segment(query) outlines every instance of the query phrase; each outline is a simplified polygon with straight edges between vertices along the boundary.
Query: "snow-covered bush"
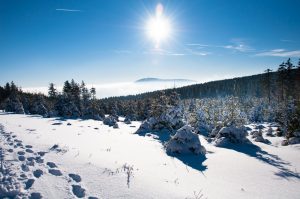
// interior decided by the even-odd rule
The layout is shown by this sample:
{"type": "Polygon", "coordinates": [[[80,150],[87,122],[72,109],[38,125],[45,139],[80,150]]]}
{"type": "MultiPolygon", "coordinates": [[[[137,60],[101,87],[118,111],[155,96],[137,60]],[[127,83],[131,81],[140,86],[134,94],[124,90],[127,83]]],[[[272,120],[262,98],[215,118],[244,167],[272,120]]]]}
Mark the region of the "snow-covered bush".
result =
{"type": "Polygon", "coordinates": [[[241,143],[248,143],[249,141],[246,136],[248,135],[247,131],[243,128],[239,128],[234,126],[230,126],[228,127],[224,127],[219,131],[215,137],[214,142],[216,146],[225,146],[230,143],[236,144],[241,143]]]}
{"type": "Polygon", "coordinates": [[[268,143],[269,141],[268,140],[263,138],[262,130],[261,129],[258,131],[253,131],[252,133],[252,137],[256,143],[257,142],[268,143]]]}
{"type": "Polygon", "coordinates": [[[130,117],[128,117],[126,116],[124,120],[124,123],[127,124],[131,124],[132,123],[130,117]]]}
{"type": "Polygon", "coordinates": [[[13,112],[18,114],[22,114],[26,113],[24,111],[23,104],[22,104],[17,96],[11,96],[11,97],[7,99],[5,109],[6,112],[13,112]]]}
{"type": "Polygon", "coordinates": [[[140,134],[144,134],[150,132],[156,132],[164,130],[167,130],[172,134],[177,130],[183,126],[184,126],[186,122],[184,118],[184,111],[183,106],[179,100],[177,95],[173,94],[175,96],[168,101],[168,98],[163,94],[161,95],[152,107],[151,116],[144,121],[139,128],[136,133],[140,134]]]}
{"type": "Polygon", "coordinates": [[[266,136],[274,137],[272,136],[275,136],[273,134],[273,130],[270,126],[267,131],[266,136]]]}
{"type": "Polygon", "coordinates": [[[197,113],[196,128],[197,128],[196,131],[197,133],[207,136],[211,131],[212,130],[211,125],[209,125],[206,118],[208,117],[205,116],[205,112],[200,109],[199,109],[197,113]]]}
{"type": "Polygon", "coordinates": [[[117,122],[117,121],[114,116],[108,115],[110,116],[105,117],[103,121],[104,124],[109,126],[113,126],[118,123],[117,122]]]}
{"type": "Polygon", "coordinates": [[[119,128],[118,122],[117,124],[116,122],[113,126],[113,128],[117,129],[118,128],[119,128]]]}
{"type": "Polygon", "coordinates": [[[176,131],[175,135],[165,144],[166,150],[169,153],[188,154],[188,153],[201,154],[205,155],[205,149],[201,144],[198,135],[194,133],[193,129],[190,125],[185,125],[176,131]]]}
{"type": "Polygon", "coordinates": [[[42,100],[40,101],[36,101],[33,106],[31,110],[31,113],[34,114],[38,114],[44,116],[42,117],[47,117],[49,116],[48,111],[44,104],[42,100]]]}
{"type": "Polygon", "coordinates": [[[58,113],[58,116],[65,117],[80,117],[81,115],[81,114],[78,108],[73,101],[69,99],[65,96],[61,96],[63,95],[59,96],[57,101],[55,105],[55,109],[58,113]]]}

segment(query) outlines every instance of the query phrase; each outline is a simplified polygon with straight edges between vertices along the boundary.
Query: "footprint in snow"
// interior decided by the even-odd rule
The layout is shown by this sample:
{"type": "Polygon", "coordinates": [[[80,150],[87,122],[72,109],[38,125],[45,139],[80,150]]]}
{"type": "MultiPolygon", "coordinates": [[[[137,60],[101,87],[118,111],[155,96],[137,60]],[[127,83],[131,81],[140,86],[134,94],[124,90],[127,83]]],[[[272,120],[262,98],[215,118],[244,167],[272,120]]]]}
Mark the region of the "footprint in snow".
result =
{"type": "Polygon", "coordinates": [[[19,142],[15,145],[21,147],[23,146],[22,143],[19,142]]]}
{"type": "Polygon", "coordinates": [[[41,194],[37,192],[33,192],[33,194],[32,192],[29,198],[30,199],[41,199],[42,197],[42,195],[41,194]]]}
{"type": "Polygon", "coordinates": [[[83,188],[79,185],[72,185],[72,191],[73,193],[76,197],[81,198],[85,197],[85,189],[83,188]]]}
{"type": "Polygon", "coordinates": [[[89,199],[99,199],[96,197],[91,196],[89,197],[87,198],[89,199]]]}
{"type": "Polygon", "coordinates": [[[81,182],[81,177],[79,175],[71,173],[70,175],[69,173],[69,177],[73,180],[78,183],[79,182],[81,182]]]}
{"type": "Polygon", "coordinates": [[[38,155],[43,156],[48,152],[44,152],[40,151],[41,152],[37,152],[38,155]]]}
{"type": "Polygon", "coordinates": [[[38,178],[42,176],[43,175],[43,171],[40,169],[38,169],[34,171],[33,174],[36,178],[38,178]]]}
{"type": "Polygon", "coordinates": [[[33,153],[33,150],[27,148],[25,151],[28,153],[33,153]]]}
{"type": "Polygon", "coordinates": [[[62,176],[62,174],[60,170],[54,169],[49,169],[48,172],[53,175],[58,176],[62,176]]]}
{"type": "Polygon", "coordinates": [[[19,155],[21,156],[18,156],[18,160],[21,161],[25,161],[25,157],[23,155],[19,155]]]}
{"type": "Polygon", "coordinates": [[[8,152],[12,153],[13,151],[13,149],[8,149],[8,152]]]}
{"type": "Polygon", "coordinates": [[[28,157],[27,160],[30,161],[34,161],[35,158],[33,157],[28,157]]]}
{"type": "Polygon", "coordinates": [[[55,163],[51,162],[47,162],[46,164],[51,168],[56,168],[57,167],[55,163]]]}
{"type": "Polygon", "coordinates": [[[20,155],[25,155],[25,152],[23,151],[18,151],[17,154],[20,155]]]}
{"type": "Polygon", "coordinates": [[[22,164],[21,167],[22,171],[27,172],[29,171],[29,167],[25,164],[22,164]]]}
{"type": "Polygon", "coordinates": [[[32,146],[30,145],[25,145],[26,148],[32,148],[32,146]]]}
{"type": "Polygon", "coordinates": [[[42,159],[42,158],[38,156],[38,157],[35,158],[35,161],[38,163],[44,163],[44,159],[42,159]]]}
{"type": "Polygon", "coordinates": [[[25,184],[25,189],[27,189],[31,188],[35,180],[33,179],[28,179],[25,184]]]}
{"type": "Polygon", "coordinates": [[[27,179],[26,173],[25,175],[23,172],[20,176],[21,178],[26,179],[27,179]]]}

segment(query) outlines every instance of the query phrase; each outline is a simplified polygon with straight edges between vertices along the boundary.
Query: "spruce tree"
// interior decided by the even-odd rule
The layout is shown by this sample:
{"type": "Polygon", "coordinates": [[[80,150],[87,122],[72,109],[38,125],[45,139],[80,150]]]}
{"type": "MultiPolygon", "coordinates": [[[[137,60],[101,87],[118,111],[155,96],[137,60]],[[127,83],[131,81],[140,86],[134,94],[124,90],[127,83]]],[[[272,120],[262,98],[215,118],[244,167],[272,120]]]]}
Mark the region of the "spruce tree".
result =
{"type": "Polygon", "coordinates": [[[271,95],[271,77],[270,72],[273,70],[269,69],[266,69],[265,72],[266,74],[264,79],[263,82],[264,87],[268,97],[268,101],[270,105],[271,95]]]}
{"type": "Polygon", "coordinates": [[[55,99],[56,98],[58,93],[57,94],[57,89],[56,89],[54,84],[52,83],[49,84],[48,92],[48,96],[53,99],[55,99]]]}

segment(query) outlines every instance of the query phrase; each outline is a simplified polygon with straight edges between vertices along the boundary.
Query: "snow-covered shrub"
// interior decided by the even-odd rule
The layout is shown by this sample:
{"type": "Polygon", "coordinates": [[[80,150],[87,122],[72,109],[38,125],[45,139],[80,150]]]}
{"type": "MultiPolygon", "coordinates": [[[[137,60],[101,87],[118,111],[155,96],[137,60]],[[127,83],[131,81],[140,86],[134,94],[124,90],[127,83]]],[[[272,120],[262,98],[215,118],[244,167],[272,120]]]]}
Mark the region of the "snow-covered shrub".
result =
{"type": "Polygon", "coordinates": [[[263,108],[262,104],[258,104],[258,105],[253,107],[250,113],[250,121],[255,122],[262,122],[264,121],[263,114],[263,108]]]}
{"type": "Polygon", "coordinates": [[[273,130],[270,126],[267,131],[266,136],[274,137],[272,136],[275,136],[273,134],[273,130]]]}
{"type": "Polygon", "coordinates": [[[117,124],[116,122],[113,126],[113,128],[116,128],[114,129],[119,128],[118,122],[117,124]]]}
{"type": "Polygon", "coordinates": [[[168,130],[171,133],[173,133],[180,128],[185,125],[184,112],[183,106],[180,102],[175,95],[174,99],[170,100],[169,104],[168,105],[168,100],[166,96],[162,95],[154,104],[151,113],[152,111],[151,117],[147,118],[141,125],[139,129],[138,129],[136,133],[140,134],[144,134],[150,132],[156,132],[164,130],[168,130]],[[173,100],[176,99],[178,100],[173,100]]]}
{"type": "Polygon", "coordinates": [[[115,126],[113,125],[117,124],[117,120],[115,119],[116,118],[110,115],[106,117],[105,117],[103,121],[104,124],[110,126],[115,126]]]}
{"type": "Polygon", "coordinates": [[[176,131],[175,135],[165,144],[166,150],[169,153],[188,154],[188,153],[201,154],[205,155],[205,149],[201,144],[198,135],[193,132],[193,128],[189,125],[185,125],[176,131]]]}
{"type": "Polygon", "coordinates": [[[124,123],[127,124],[131,124],[132,123],[130,117],[128,117],[126,116],[124,120],[124,123]]]}
{"type": "Polygon", "coordinates": [[[48,111],[43,102],[44,101],[38,101],[34,103],[32,108],[31,109],[31,113],[34,114],[38,114],[44,117],[48,117],[49,116],[48,111]]]}
{"type": "Polygon", "coordinates": [[[55,109],[58,113],[58,116],[65,117],[76,117],[76,118],[81,116],[81,114],[78,108],[74,102],[66,97],[67,96],[60,95],[62,96],[59,96],[57,101],[55,105],[55,109]]]}
{"type": "Polygon", "coordinates": [[[215,138],[214,142],[216,146],[224,146],[230,143],[236,144],[241,143],[248,143],[249,141],[246,136],[248,135],[247,131],[243,128],[239,128],[234,126],[230,126],[228,127],[223,127],[218,133],[215,137],[215,138]]]}
{"type": "Polygon", "coordinates": [[[22,104],[17,96],[11,96],[6,102],[5,111],[8,112],[13,112],[19,114],[24,114],[25,112],[23,106],[23,104],[22,104]]]}
{"type": "Polygon", "coordinates": [[[268,143],[269,141],[268,140],[263,138],[262,130],[261,129],[258,131],[253,131],[252,136],[252,137],[256,143],[257,142],[268,143]]]}
{"type": "Polygon", "coordinates": [[[218,123],[214,129],[213,127],[213,130],[209,133],[209,137],[216,137],[216,136],[219,132],[223,126],[223,124],[222,123],[218,123]]]}
{"type": "Polygon", "coordinates": [[[206,118],[208,117],[205,116],[205,112],[200,109],[199,109],[197,113],[196,128],[197,128],[196,131],[198,133],[206,136],[210,133],[212,129],[210,125],[208,123],[206,118]]]}

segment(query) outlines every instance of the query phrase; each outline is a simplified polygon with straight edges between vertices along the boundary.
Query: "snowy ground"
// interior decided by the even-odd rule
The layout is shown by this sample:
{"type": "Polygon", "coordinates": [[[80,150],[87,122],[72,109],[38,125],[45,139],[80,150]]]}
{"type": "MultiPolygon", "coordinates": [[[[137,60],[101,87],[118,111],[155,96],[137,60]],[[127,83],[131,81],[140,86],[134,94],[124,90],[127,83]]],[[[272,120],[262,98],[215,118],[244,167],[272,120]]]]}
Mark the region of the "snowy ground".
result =
{"type": "Polygon", "coordinates": [[[145,137],[133,134],[141,123],[135,122],[129,126],[119,121],[119,130],[106,126],[101,122],[90,120],[68,120],[64,121],[52,118],[42,118],[38,116],[29,116],[13,114],[0,113],[0,122],[3,126],[3,130],[0,130],[0,145],[4,152],[5,158],[5,167],[12,170],[10,175],[20,184],[22,193],[28,196],[32,193],[39,193],[45,198],[75,198],[84,192],[85,198],[91,197],[104,198],[182,198],[232,198],[300,198],[300,145],[286,146],[281,146],[280,143],[283,138],[273,137],[264,137],[270,139],[271,145],[254,142],[252,146],[239,146],[230,148],[219,148],[207,143],[204,138],[200,137],[201,142],[208,152],[204,159],[199,156],[185,156],[171,157],[166,154],[160,141],[152,137],[145,137]],[[26,157],[24,162],[21,156],[26,157]],[[41,176],[36,175],[42,171],[41,176]],[[37,152],[47,152],[42,154],[37,152]]]}

